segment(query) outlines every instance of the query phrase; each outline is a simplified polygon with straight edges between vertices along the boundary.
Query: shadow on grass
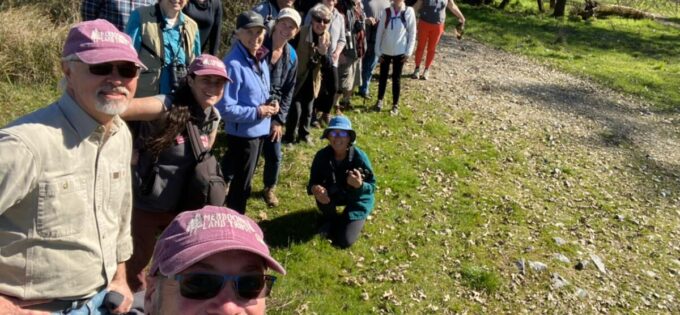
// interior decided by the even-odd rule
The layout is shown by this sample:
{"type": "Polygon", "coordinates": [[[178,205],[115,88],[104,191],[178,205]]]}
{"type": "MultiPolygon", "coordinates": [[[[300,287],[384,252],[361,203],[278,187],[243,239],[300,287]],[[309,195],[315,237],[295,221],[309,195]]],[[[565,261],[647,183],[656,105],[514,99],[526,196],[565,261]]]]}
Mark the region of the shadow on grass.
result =
{"type": "MultiPolygon", "coordinates": [[[[537,106],[546,106],[567,113],[579,116],[602,123],[608,129],[594,138],[589,139],[589,145],[621,148],[630,152],[629,158],[634,165],[641,165],[643,169],[654,172],[668,178],[674,178],[680,171],[680,164],[661,163],[649,158],[650,153],[635,144],[632,138],[635,134],[653,135],[663,128],[659,124],[639,120],[640,115],[652,114],[644,109],[636,109],[623,106],[613,100],[594,96],[593,88],[572,86],[568,87],[556,84],[542,83],[536,84],[506,86],[498,87],[508,93],[515,93],[528,100],[533,100],[537,106]]],[[[676,188],[680,189],[680,182],[669,180],[676,188]]],[[[658,186],[655,182],[651,182],[650,187],[658,186]]]]}
{"type": "Polygon", "coordinates": [[[316,222],[318,215],[316,209],[309,209],[289,213],[282,215],[270,220],[261,221],[259,224],[265,235],[265,239],[270,248],[287,248],[293,243],[302,243],[310,241],[316,233],[316,222]]]}
{"type": "Polygon", "coordinates": [[[675,56],[679,50],[677,43],[680,39],[680,35],[658,34],[642,29],[631,31],[613,24],[608,27],[598,26],[584,22],[576,22],[562,21],[547,17],[542,18],[532,15],[504,13],[487,9],[476,9],[465,13],[478,23],[479,31],[510,35],[520,38],[532,38],[546,44],[555,44],[558,38],[568,36],[569,46],[579,46],[583,49],[591,50],[614,51],[627,53],[633,55],[641,55],[651,57],[675,56]]]}

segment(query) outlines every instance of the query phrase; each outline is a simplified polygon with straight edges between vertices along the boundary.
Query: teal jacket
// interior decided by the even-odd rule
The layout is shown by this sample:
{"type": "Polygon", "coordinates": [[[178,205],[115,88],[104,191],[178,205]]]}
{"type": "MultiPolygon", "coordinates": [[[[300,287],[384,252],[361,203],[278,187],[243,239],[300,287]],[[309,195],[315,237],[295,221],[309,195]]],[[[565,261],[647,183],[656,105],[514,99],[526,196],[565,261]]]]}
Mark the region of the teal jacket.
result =
{"type": "Polygon", "coordinates": [[[352,146],[348,155],[343,161],[335,161],[333,148],[330,145],[325,147],[317,152],[311,166],[310,177],[307,189],[308,194],[312,196],[311,187],[315,185],[321,185],[328,191],[332,202],[338,205],[346,205],[350,220],[363,220],[372,212],[375,202],[374,192],[375,193],[376,178],[369,160],[366,154],[356,146],[352,146]],[[362,186],[358,188],[354,188],[346,184],[347,170],[360,168],[364,174],[364,178],[362,186]]]}

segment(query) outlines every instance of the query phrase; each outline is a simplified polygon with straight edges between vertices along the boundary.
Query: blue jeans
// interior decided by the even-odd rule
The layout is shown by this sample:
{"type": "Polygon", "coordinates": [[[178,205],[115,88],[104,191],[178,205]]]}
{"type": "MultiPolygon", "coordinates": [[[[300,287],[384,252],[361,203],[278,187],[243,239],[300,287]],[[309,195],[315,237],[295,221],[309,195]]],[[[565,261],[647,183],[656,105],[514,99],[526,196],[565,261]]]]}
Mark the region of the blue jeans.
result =
{"type": "Polygon", "coordinates": [[[70,315],[107,315],[111,314],[107,308],[103,305],[104,299],[108,291],[106,290],[102,290],[94,296],[86,303],[80,307],[76,309],[72,309],[67,312],[58,312],[52,313],[55,315],[67,314],[70,315]]]}
{"type": "Polygon", "coordinates": [[[264,162],[263,177],[264,188],[270,188],[277,184],[279,174],[280,166],[282,158],[281,141],[275,141],[274,143],[268,135],[264,140],[263,151],[264,162]]]}
{"type": "Polygon", "coordinates": [[[359,93],[368,94],[369,86],[372,75],[373,72],[378,63],[378,58],[375,54],[375,51],[372,44],[368,43],[369,47],[366,52],[362,60],[361,85],[359,89],[359,93]]]}

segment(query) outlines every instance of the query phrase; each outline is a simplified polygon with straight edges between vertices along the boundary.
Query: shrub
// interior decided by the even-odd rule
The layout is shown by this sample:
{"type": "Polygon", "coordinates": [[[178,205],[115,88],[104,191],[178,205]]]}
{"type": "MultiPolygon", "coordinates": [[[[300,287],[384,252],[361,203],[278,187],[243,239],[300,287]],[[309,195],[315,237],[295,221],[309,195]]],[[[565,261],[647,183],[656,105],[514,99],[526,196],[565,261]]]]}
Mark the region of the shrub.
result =
{"type": "Polygon", "coordinates": [[[4,39],[0,41],[0,73],[4,74],[3,80],[7,80],[16,83],[55,83],[60,76],[59,62],[64,41],[69,26],[60,26],[53,24],[43,11],[37,8],[24,7],[20,9],[10,9],[0,12],[0,38],[4,39]],[[27,27],[27,21],[30,21],[30,27],[27,27]]]}

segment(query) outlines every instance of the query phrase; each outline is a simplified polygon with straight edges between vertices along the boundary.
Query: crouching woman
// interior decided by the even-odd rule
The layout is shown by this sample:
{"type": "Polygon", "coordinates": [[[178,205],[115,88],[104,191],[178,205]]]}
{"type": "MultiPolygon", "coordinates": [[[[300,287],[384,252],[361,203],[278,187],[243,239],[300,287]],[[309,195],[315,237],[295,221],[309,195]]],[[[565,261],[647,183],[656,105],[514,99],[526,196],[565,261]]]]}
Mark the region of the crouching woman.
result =
{"type": "Polygon", "coordinates": [[[320,150],[316,154],[311,167],[309,182],[307,188],[308,194],[314,195],[318,209],[323,213],[319,224],[319,233],[329,237],[335,245],[344,248],[351,246],[358,238],[366,219],[374,207],[375,178],[370,161],[365,153],[354,145],[356,135],[348,118],[344,116],[337,116],[331,119],[321,138],[329,140],[329,145],[320,150]],[[346,206],[340,214],[336,211],[338,206],[346,206]]]}

